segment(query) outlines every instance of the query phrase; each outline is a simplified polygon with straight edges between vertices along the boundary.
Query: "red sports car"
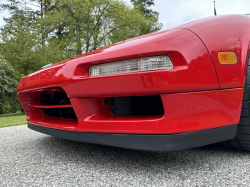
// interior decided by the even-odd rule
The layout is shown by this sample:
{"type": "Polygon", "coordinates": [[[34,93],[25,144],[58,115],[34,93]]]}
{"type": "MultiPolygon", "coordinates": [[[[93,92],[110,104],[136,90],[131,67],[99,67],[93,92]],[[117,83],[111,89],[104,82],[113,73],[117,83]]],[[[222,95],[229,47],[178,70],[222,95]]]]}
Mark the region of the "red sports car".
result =
{"type": "Polygon", "coordinates": [[[189,23],[172,29],[156,32],[114,44],[58,63],[35,72],[22,78],[17,89],[19,99],[27,115],[28,127],[36,131],[61,138],[77,141],[134,149],[157,151],[167,151],[191,148],[224,141],[224,143],[231,147],[244,150],[250,150],[250,70],[249,53],[250,31],[250,15],[228,15],[226,16],[214,16],[189,23]]]}

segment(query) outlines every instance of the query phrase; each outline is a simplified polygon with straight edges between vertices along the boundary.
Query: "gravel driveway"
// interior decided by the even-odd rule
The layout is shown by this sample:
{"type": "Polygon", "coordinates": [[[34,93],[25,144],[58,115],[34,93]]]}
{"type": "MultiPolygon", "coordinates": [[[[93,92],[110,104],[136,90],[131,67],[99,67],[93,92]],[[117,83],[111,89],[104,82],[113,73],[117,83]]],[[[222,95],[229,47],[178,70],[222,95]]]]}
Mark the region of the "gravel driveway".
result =
{"type": "Polygon", "coordinates": [[[28,129],[26,125],[21,126],[0,128],[0,186],[250,186],[250,153],[226,149],[218,145],[212,145],[194,149],[179,151],[160,153],[130,150],[98,145],[87,144],[60,139],[42,134],[36,132],[28,129]]]}

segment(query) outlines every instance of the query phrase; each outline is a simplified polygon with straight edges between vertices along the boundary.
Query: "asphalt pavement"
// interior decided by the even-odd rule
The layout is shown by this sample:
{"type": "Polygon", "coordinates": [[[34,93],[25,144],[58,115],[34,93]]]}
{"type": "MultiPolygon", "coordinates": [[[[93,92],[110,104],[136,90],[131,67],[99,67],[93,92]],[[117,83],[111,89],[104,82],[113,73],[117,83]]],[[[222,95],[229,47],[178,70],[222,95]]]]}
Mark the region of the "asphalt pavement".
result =
{"type": "Polygon", "coordinates": [[[159,152],[151,152],[130,150],[99,145],[81,143],[61,139],[42,134],[28,129],[26,125],[12,127],[0,128],[0,186],[73,186],[173,186],[250,186],[250,153],[246,152],[228,149],[216,144],[188,150],[158,153],[159,152]]]}

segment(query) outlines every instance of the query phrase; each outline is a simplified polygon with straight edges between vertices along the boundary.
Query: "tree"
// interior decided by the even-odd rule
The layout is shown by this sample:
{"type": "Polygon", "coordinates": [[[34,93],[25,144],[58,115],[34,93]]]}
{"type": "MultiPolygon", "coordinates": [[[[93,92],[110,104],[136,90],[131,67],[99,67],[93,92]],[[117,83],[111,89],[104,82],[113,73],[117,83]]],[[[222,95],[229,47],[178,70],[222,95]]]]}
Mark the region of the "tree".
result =
{"type": "Polygon", "coordinates": [[[53,10],[54,6],[50,7],[50,1],[52,0],[7,0],[8,3],[4,4],[0,4],[0,11],[4,11],[5,10],[9,11],[9,12],[11,16],[6,18],[5,16],[3,19],[6,23],[4,26],[4,30],[8,30],[10,31],[13,20],[19,19],[21,15],[25,18],[29,17],[29,18],[32,23],[37,25],[40,29],[41,43],[45,45],[45,37],[46,39],[45,32],[46,30],[44,26],[40,24],[39,19],[44,17],[44,12],[45,12],[53,10]]]}
{"type": "Polygon", "coordinates": [[[47,12],[45,17],[41,23],[48,28],[48,35],[54,36],[58,39],[62,39],[75,53],[77,55],[94,50],[100,47],[133,37],[139,36],[139,27],[145,20],[144,16],[133,8],[127,5],[123,1],[113,0],[65,0],[63,1],[55,1],[54,3],[57,8],[47,12]],[[123,33],[119,35],[118,33],[123,33]]]}
{"type": "Polygon", "coordinates": [[[146,17],[154,16],[154,17],[158,18],[159,14],[158,12],[154,11],[151,9],[148,8],[155,5],[154,2],[154,0],[131,0],[131,1],[137,9],[141,9],[139,10],[144,13],[142,14],[146,17]]]}
{"type": "Polygon", "coordinates": [[[48,39],[49,42],[46,42],[46,45],[42,45],[41,40],[39,28],[37,28],[37,25],[32,23],[29,18],[25,18],[22,14],[18,18],[13,20],[9,26],[9,30],[1,29],[1,39],[2,43],[1,48],[1,53],[4,59],[17,71],[19,75],[26,75],[39,69],[44,65],[57,62],[68,57],[65,52],[60,49],[61,44],[54,41],[50,41],[49,37],[48,39]]]}
{"type": "Polygon", "coordinates": [[[17,19],[20,18],[21,14],[22,15],[24,19],[27,16],[27,14],[31,15],[29,17],[33,20],[37,19],[40,15],[41,14],[39,10],[35,9],[35,10],[31,7],[29,6],[33,6],[37,7],[39,5],[32,4],[31,2],[27,2],[24,0],[8,0],[6,1],[10,3],[2,4],[0,4],[0,10],[3,11],[7,10],[11,16],[6,18],[5,16],[3,19],[6,23],[4,26],[5,31],[6,30],[10,30],[11,24],[12,26],[12,21],[17,19]],[[26,16],[24,16],[25,14],[26,16]]]}
{"type": "Polygon", "coordinates": [[[14,93],[15,95],[17,83],[17,74],[15,70],[11,67],[9,63],[7,63],[0,55],[0,114],[4,113],[3,112],[4,105],[8,104],[7,102],[9,98],[13,96],[14,93]]]}
{"type": "Polygon", "coordinates": [[[153,32],[161,29],[163,25],[163,24],[158,22],[158,19],[159,13],[149,8],[152,6],[154,6],[154,0],[131,0],[135,8],[136,9],[142,13],[145,17],[145,21],[144,22],[140,27],[140,35],[141,35],[153,32]]]}

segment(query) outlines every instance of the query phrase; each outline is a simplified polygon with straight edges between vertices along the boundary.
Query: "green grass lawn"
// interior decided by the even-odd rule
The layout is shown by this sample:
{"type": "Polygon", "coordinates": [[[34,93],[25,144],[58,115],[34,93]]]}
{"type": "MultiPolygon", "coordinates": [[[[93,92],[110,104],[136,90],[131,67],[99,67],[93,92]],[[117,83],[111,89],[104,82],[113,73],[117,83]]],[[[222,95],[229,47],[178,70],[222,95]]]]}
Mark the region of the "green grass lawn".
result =
{"type": "Polygon", "coordinates": [[[0,128],[5,127],[20,125],[23,125],[27,123],[26,120],[26,115],[24,114],[20,114],[18,115],[14,115],[0,116],[0,128]]]}
{"type": "Polygon", "coordinates": [[[10,113],[4,114],[0,114],[0,117],[9,116],[22,115],[26,114],[25,113],[20,111],[19,109],[16,113],[10,113]]]}

